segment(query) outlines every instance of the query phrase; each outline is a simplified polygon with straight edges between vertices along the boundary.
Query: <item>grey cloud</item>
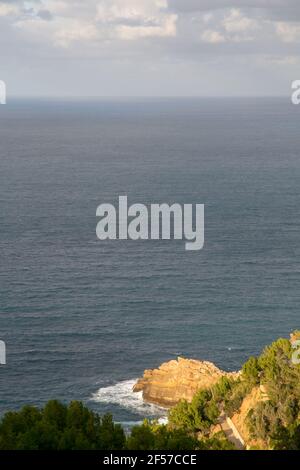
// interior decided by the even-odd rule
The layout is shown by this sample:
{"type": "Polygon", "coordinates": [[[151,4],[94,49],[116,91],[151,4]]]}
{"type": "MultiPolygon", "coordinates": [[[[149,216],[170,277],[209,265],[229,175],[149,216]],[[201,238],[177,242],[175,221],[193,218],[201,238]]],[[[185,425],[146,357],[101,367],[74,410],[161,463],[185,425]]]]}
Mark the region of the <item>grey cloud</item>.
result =
{"type": "Polygon", "coordinates": [[[183,12],[186,11],[201,11],[235,7],[236,8],[260,8],[272,11],[274,9],[282,9],[280,10],[299,8],[299,0],[169,0],[169,7],[172,9],[183,12]]]}
{"type": "MultiPolygon", "coordinates": [[[[196,12],[204,12],[229,8],[235,8],[251,10],[257,10],[261,14],[270,19],[281,21],[300,21],[300,4],[299,0],[169,0],[169,7],[171,10],[183,13],[196,12]]],[[[252,13],[256,15],[255,11],[252,13]]]]}
{"type": "Polygon", "coordinates": [[[42,19],[46,21],[51,21],[53,19],[53,15],[47,10],[40,10],[39,12],[38,10],[37,16],[42,19]]]}

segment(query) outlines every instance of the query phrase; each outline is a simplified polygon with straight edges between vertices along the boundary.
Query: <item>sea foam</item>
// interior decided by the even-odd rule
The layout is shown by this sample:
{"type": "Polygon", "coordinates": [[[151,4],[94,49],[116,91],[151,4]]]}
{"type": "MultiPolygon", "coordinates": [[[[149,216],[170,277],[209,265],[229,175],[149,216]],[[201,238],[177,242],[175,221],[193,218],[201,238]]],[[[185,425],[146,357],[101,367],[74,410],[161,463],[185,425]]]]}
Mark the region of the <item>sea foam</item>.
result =
{"type": "Polygon", "coordinates": [[[144,417],[155,418],[159,419],[161,423],[166,422],[166,417],[167,413],[166,409],[160,407],[155,405],[146,403],[143,401],[142,392],[133,392],[133,388],[138,379],[133,379],[120,382],[110,386],[103,387],[93,394],[90,401],[109,404],[116,404],[120,406],[144,417]]]}

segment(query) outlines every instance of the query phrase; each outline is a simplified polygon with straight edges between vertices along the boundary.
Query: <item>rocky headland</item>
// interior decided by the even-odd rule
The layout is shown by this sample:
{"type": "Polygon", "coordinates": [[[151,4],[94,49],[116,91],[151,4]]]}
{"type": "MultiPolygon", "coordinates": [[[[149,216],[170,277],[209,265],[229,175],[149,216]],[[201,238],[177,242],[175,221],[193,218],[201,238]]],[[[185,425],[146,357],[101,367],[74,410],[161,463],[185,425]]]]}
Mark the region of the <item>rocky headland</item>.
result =
{"type": "Polygon", "coordinates": [[[162,406],[168,408],[177,404],[180,400],[184,399],[190,402],[197,391],[201,389],[209,388],[218,382],[221,377],[226,376],[229,378],[238,378],[240,372],[226,372],[221,370],[211,362],[187,359],[179,357],[176,359],[162,364],[158,369],[145,370],[143,377],[136,382],[133,392],[142,392],[144,401],[162,406]]]}

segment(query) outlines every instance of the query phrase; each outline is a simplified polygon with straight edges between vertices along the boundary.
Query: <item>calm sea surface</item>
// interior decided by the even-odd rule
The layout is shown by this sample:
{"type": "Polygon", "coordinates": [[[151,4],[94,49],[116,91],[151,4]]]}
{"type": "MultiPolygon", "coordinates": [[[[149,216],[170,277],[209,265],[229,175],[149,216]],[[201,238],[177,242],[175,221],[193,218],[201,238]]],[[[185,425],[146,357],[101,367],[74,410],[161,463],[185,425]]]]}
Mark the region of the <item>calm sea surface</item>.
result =
{"type": "Polygon", "coordinates": [[[145,368],[152,368],[179,355],[210,360],[226,370],[237,369],[250,354],[258,354],[266,344],[300,326],[300,109],[284,99],[184,99],[178,100],[134,100],[74,102],[12,101],[0,108],[0,338],[7,344],[7,366],[0,366],[0,413],[30,403],[41,405],[51,398],[83,400],[101,413],[111,411],[117,421],[128,422],[162,413],[153,407],[143,405],[140,397],[131,393],[132,384],[145,368]],[[186,252],[182,241],[98,241],[95,235],[97,206],[104,202],[117,204],[118,195],[128,194],[129,203],[205,203],[206,240],[204,250],[197,252],[186,252]]]}

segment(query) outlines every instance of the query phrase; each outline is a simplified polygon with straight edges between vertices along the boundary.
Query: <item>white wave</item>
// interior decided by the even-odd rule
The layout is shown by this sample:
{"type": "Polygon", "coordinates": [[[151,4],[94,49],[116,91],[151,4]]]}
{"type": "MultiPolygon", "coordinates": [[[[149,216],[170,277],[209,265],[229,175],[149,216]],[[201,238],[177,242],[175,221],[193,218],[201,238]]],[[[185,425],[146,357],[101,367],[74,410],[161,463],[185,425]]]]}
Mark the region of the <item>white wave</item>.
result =
{"type": "Polygon", "coordinates": [[[161,418],[165,422],[167,413],[166,409],[160,407],[155,405],[145,403],[142,396],[142,392],[133,392],[133,388],[137,381],[136,379],[119,382],[115,385],[103,387],[93,394],[90,401],[109,404],[116,404],[135,413],[140,415],[145,418],[149,417],[161,418]]]}
{"type": "Polygon", "coordinates": [[[169,417],[165,416],[163,417],[162,417],[158,419],[158,423],[161,425],[167,425],[168,423],[168,418],[169,417]]]}

